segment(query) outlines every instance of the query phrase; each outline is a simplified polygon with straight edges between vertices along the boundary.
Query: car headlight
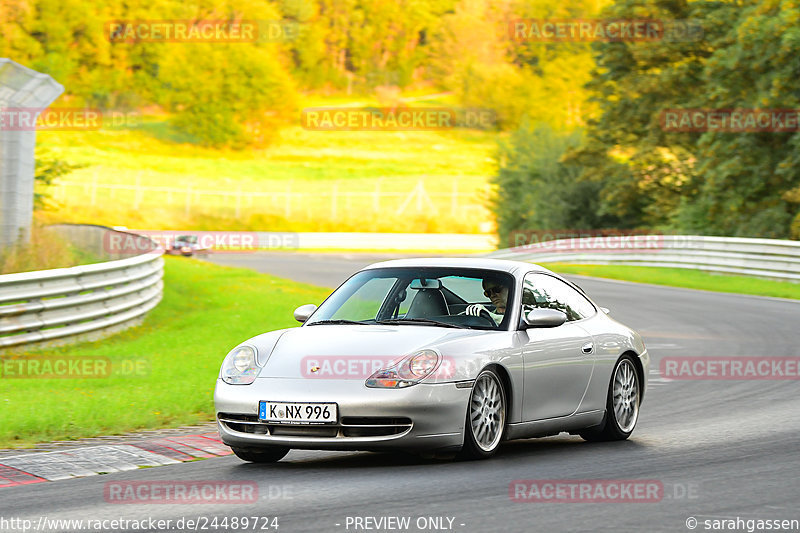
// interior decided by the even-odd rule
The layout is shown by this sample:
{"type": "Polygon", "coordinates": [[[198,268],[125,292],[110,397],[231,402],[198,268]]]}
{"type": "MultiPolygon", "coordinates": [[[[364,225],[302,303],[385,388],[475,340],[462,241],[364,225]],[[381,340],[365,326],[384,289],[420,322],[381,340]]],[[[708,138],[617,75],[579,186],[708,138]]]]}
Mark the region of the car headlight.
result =
{"type": "Polygon", "coordinates": [[[227,355],[222,365],[220,376],[225,383],[234,384],[240,384],[244,385],[253,383],[259,371],[259,368],[256,362],[256,352],[254,347],[246,346],[238,346],[227,355]]]}
{"type": "Polygon", "coordinates": [[[388,367],[377,371],[367,379],[365,383],[367,387],[376,388],[403,388],[415,385],[434,371],[440,363],[440,355],[432,350],[422,350],[406,357],[392,364],[388,367]]]}

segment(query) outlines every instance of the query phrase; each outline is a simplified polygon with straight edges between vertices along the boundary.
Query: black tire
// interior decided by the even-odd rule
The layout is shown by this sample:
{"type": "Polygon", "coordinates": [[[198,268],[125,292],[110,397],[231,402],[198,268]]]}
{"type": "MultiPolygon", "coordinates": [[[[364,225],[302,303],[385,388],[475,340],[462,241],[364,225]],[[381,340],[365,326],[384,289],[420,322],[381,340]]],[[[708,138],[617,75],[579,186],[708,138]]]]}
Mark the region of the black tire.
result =
{"type": "Polygon", "coordinates": [[[578,433],[584,440],[592,442],[613,441],[626,440],[632,433],[638,420],[641,391],[640,379],[633,358],[627,354],[620,357],[613,369],[607,395],[606,412],[603,423],[598,426],[584,430],[578,433]],[[623,372],[633,380],[632,391],[616,399],[618,405],[625,406],[626,396],[634,417],[632,420],[617,415],[615,409],[615,383],[618,379],[618,372],[623,372]]]}
{"type": "Polygon", "coordinates": [[[485,459],[494,455],[505,434],[507,413],[507,396],[502,382],[494,370],[487,369],[482,371],[476,379],[471,392],[467,408],[464,432],[464,442],[458,458],[465,460],[485,459]],[[491,436],[485,432],[490,431],[491,436]]]}
{"type": "Polygon", "coordinates": [[[271,446],[257,449],[247,449],[232,447],[231,448],[234,454],[241,459],[248,462],[259,463],[272,463],[277,462],[288,454],[291,448],[279,446],[271,446]]]}

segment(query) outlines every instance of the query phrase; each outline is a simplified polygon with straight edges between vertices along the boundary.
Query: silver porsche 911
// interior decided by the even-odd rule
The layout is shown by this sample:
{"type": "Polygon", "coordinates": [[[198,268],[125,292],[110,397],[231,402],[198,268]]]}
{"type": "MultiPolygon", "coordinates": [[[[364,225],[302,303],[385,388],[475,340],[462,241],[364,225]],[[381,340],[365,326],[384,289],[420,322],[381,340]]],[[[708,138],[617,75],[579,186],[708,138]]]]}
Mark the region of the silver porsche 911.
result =
{"type": "Polygon", "coordinates": [[[540,266],[521,262],[487,259],[400,259],[374,264],[351,276],[317,308],[313,303],[299,307],[293,315],[303,326],[264,333],[238,345],[225,357],[214,392],[220,437],[243,461],[278,462],[291,448],[337,450],[406,450],[432,455],[485,458],[494,454],[503,440],[547,436],[569,431],[591,441],[627,439],[634,430],[647,381],[649,357],[640,335],[614,320],[576,285],[540,266]]]}

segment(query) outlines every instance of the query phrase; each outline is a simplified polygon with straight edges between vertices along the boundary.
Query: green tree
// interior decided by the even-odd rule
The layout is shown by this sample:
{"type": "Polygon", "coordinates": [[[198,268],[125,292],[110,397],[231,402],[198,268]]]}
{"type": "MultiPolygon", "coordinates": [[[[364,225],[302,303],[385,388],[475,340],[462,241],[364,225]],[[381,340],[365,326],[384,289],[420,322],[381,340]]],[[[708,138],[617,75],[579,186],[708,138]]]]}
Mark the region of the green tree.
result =
{"type": "Polygon", "coordinates": [[[520,127],[512,133],[508,141],[501,143],[498,151],[499,171],[493,182],[495,190],[491,205],[496,218],[500,243],[507,243],[515,231],[582,229],[611,226],[616,222],[613,217],[597,217],[597,184],[578,180],[582,169],[573,163],[565,164],[562,158],[566,152],[580,144],[582,135],[580,131],[561,133],[546,124],[533,125],[525,119],[520,127]]]}
{"type": "Polygon", "coordinates": [[[34,209],[39,210],[46,209],[48,206],[49,195],[43,189],[53,184],[59,178],[68,174],[73,171],[86,166],[87,165],[74,164],[61,159],[57,156],[45,148],[37,147],[37,154],[35,159],[34,182],[35,186],[34,191],[34,209]]]}
{"type": "Polygon", "coordinates": [[[202,144],[242,146],[252,141],[266,141],[277,127],[296,111],[295,88],[288,67],[288,54],[284,42],[191,43],[187,42],[111,42],[108,33],[112,21],[208,20],[234,22],[244,20],[281,21],[283,15],[270,0],[225,0],[221,1],[197,0],[186,4],[165,0],[108,0],[93,3],[76,0],[6,0],[0,7],[0,53],[35,69],[49,74],[66,87],[67,93],[56,105],[126,108],[155,104],[174,113],[173,126],[202,144]]]}
{"type": "Polygon", "coordinates": [[[254,142],[268,142],[280,126],[289,120],[296,109],[294,86],[280,62],[270,53],[268,48],[240,47],[240,43],[194,43],[161,59],[159,65],[159,85],[154,91],[160,103],[174,113],[172,123],[179,131],[189,135],[199,144],[240,148],[254,142]],[[236,55],[237,61],[229,60],[236,55]]]}
{"type": "MultiPolygon", "coordinates": [[[[800,217],[800,210],[787,193],[800,184],[800,132],[729,133],[707,132],[700,137],[696,147],[698,180],[696,193],[688,197],[679,210],[679,223],[688,230],[703,230],[730,235],[784,238],[791,235],[792,221],[800,217]]],[[[717,109],[741,108],[750,109],[799,109],[800,104],[800,7],[796,2],[781,0],[753,1],[744,2],[735,10],[731,7],[716,11],[716,22],[731,22],[731,30],[713,43],[715,49],[704,64],[705,106],[717,109]]]]}
{"type": "Polygon", "coordinates": [[[785,194],[798,185],[798,133],[766,133],[683,132],[665,131],[660,122],[663,111],[670,109],[797,108],[800,43],[797,24],[800,14],[795,3],[782,1],[694,2],[679,1],[648,3],[629,0],[619,0],[603,14],[610,18],[640,18],[699,21],[705,33],[702,39],[679,41],[596,43],[596,73],[589,86],[603,113],[589,124],[586,143],[567,158],[584,166],[582,178],[602,185],[599,215],[616,214],[631,226],[655,226],[688,232],[746,236],[787,237],[798,210],[785,194]]]}

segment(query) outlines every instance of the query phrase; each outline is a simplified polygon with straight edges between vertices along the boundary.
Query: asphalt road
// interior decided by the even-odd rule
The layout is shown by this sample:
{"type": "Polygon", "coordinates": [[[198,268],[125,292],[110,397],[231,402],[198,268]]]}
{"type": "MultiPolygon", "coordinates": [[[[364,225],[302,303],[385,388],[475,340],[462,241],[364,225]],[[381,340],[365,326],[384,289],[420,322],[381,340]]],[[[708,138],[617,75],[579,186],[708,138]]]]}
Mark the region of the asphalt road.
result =
{"type": "MultiPolygon", "coordinates": [[[[694,531],[709,531],[705,520],[740,519],[738,531],[747,531],[747,520],[800,519],[800,398],[797,380],[703,381],[665,381],[653,373],[635,434],[626,442],[591,444],[567,435],[506,443],[492,460],[476,462],[433,461],[399,454],[294,451],[275,465],[245,464],[233,456],[135,471],[0,490],[0,517],[26,517],[37,522],[42,515],[52,519],[167,519],[248,516],[278,517],[279,532],[398,531],[394,529],[355,528],[355,517],[411,517],[410,528],[399,531],[690,531],[691,516],[699,521],[694,531]],[[260,498],[257,504],[221,505],[124,505],[108,503],[103,494],[107,481],[236,480],[258,483],[260,498]],[[663,498],[655,503],[520,503],[509,498],[509,484],[518,479],[654,480],[663,486],[663,498]],[[437,530],[426,517],[445,517],[437,530]]],[[[653,357],[652,368],[658,370],[660,358],[668,356],[799,356],[800,303],[579,278],[578,283],[614,317],[641,332],[653,357]]],[[[373,258],[282,254],[218,255],[212,259],[332,287],[373,258]]],[[[238,531],[230,526],[207,531],[238,531]]]]}

